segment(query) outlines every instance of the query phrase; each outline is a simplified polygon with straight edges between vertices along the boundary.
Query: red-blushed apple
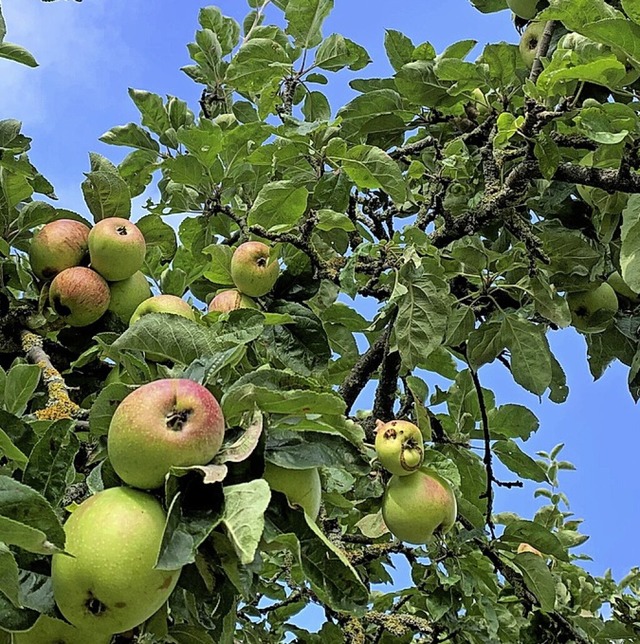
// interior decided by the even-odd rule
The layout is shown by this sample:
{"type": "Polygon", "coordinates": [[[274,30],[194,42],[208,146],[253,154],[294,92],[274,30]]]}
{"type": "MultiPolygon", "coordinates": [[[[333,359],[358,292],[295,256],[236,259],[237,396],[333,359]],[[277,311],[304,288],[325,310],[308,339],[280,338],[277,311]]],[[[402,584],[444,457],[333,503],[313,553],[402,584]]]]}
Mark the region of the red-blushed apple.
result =
{"type": "Polygon", "coordinates": [[[270,462],[266,462],[265,471],[263,477],[269,484],[272,489],[285,494],[291,504],[301,506],[308,516],[315,521],[318,516],[320,508],[322,491],[319,473],[317,468],[291,469],[278,466],[270,462]]]}
{"type": "Polygon", "coordinates": [[[591,290],[569,293],[567,299],[572,319],[572,325],[578,330],[584,333],[596,333],[604,331],[609,325],[618,310],[618,299],[616,293],[609,283],[606,282],[591,290]]]}
{"type": "Polygon", "coordinates": [[[91,264],[91,268],[98,272],[108,281],[120,281],[130,277],[141,268],[145,258],[146,246],[144,236],[137,226],[127,219],[115,217],[110,217],[101,220],[94,226],[89,235],[88,241],[91,264]]]}
{"type": "Polygon", "coordinates": [[[146,277],[141,271],[138,271],[130,277],[124,280],[110,283],[109,286],[111,295],[109,309],[126,323],[129,323],[131,317],[138,306],[144,301],[152,297],[151,287],[146,277]]]}
{"type": "Polygon", "coordinates": [[[444,534],[450,530],[456,521],[457,507],[456,498],[449,484],[433,470],[424,468],[406,476],[393,476],[388,483],[382,502],[382,512],[384,521],[392,534],[402,541],[414,544],[426,544],[435,533],[444,534]]]}
{"type": "Polygon", "coordinates": [[[187,302],[176,296],[172,295],[157,295],[142,301],[130,317],[130,326],[136,323],[142,316],[153,313],[168,313],[181,316],[196,321],[195,313],[193,309],[187,302]]]}
{"type": "Polygon", "coordinates": [[[150,494],[124,487],[113,487],[100,492],[82,502],[69,517],[64,526],[66,536],[65,551],[69,554],[57,553],[52,558],[51,578],[55,602],[65,618],[77,628],[99,635],[119,633],[134,628],[150,617],[167,601],[177,582],[181,570],[160,570],[154,568],[159,552],[166,519],[166,514],[159,502],[150,494]]]}
{"type": "Polygon", "coordinates": [[[13,633],[12,644],[109,644],[112,638],[112,634],[105,634],[101,635],[90,630],[82,630],[61,620],[42,615],[37,620],[33,627],[27,631],[13,633]]]}
{"type": "Polygon", "coordinates": [[[394,420],[384,423],[378,420],[375,441],[375,448],[380,463],[390,472],[399,476],[407,476],[421,467],[424,456],[423,439],[420,429],[411,422],[400,420],[394,420]]]}
{"type": "Polygon", "coordinates": [[[88,264],[88,239],[90,231],[89,227],[80,222],[68,219],[60,219],[47,224],[33,236],[29,252],[30,264],[35,275],[42,279],[51,279],[64,270],[81,264],[86,260],[88,264]]]}
{"type": "Polygon", "coordinates": [[[110,300],[109,286],[103,278],[93,270],[83,267],[73,267],[64,270],[55,277],[50,285],[49,298],[50,304],[56,313],[69,325],[75,327],[87,326],[97,321],[107,310],[110,300]]]}
{"type": "Polygon", "coordinates": [[[256,302],[236,289],[230,289],[218,293],[211,301],[208,308],[208,312],[216,312],[223,313],[243,308],[258,309],[256,302]]]}
{"type": "Polygon", "coordinates": [[[220,449],[225,431],[225,423],[222,411],[215,397],[202,385],[187,379],[162,379],[144,385],[127,396],[117,408],[111,420],[108,435],[108,452],[110,461],[115,471],[126,484],[143,489],[154,489],[161,486],[172,466],[186,467],[194,465],[204,465],[210,462],[220,449]]]}
{"type": "Polygon", "coordinates": [[[261,242],[251,241],[239,245],[233,253],[230,266],[231,275],[236,288],[244,294],[253,297],[261,297],[272,289],[279,276],[280,269],[277,259],[270,256],[271,252],[270,247],[261,242]]]}

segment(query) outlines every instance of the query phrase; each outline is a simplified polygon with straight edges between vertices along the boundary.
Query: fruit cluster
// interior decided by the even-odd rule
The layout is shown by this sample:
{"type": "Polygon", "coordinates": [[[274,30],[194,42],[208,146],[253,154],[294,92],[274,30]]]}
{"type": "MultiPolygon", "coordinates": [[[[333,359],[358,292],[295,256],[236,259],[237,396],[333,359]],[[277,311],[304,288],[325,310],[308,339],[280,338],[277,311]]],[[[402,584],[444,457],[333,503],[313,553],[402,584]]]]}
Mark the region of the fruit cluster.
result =
{"type": "Polygon", "coordinates": [[[387,485],[382,503],[382,513],[385,524],[394,536],[403,541],[414,544],[425,544],[437,533],[444,534],[450,530],[455,523],[457,512],[456,498],[448,482],[434,470],[423,466],[424,455],[422,434],[417,426],[409,422],[400,420],[393,420],[387,423],[378,422],[375,443],[376,452],[380,462],[392,475],[387,485]]]}
{"type": "Polygon", "coordinates": [[[144,236],[137,226],[126,219],[112,217],[101,220],[91,229],[83,223],[68,219],[56,220],[44,226],[33,238],[30,249],[30,264],[35,275],[44,280],[52,280],[49,289],[49,302],[54,311],[69,325],[75,327],[87,326],[99,320],[106,311],[110,310],[127,322],[138,304],[151,296],[151,289],[144,275],[140,270],[144,261],[146,249],[144,236]]]}

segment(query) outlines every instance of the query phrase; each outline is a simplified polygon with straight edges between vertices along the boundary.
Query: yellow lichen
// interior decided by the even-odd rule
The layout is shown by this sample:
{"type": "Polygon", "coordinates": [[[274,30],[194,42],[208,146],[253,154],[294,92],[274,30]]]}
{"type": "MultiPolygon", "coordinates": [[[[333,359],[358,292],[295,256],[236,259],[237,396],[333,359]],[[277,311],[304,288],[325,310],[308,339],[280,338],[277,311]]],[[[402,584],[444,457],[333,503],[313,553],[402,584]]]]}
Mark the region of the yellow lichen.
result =
{"type": "Polygon", "coordinates": [[[56,420],[73,418],[81,408],[68,398],[65,400],[58,400],[49,405],[45,408],[35,412],[36,418],[40,420],[56,420]]]}
{"type": "Polygon", "coordinates": [[[25,353],[36,347],[42,347],[42,338],[34,333],[24,331],[21,336],[22,346],[25,353]]]}

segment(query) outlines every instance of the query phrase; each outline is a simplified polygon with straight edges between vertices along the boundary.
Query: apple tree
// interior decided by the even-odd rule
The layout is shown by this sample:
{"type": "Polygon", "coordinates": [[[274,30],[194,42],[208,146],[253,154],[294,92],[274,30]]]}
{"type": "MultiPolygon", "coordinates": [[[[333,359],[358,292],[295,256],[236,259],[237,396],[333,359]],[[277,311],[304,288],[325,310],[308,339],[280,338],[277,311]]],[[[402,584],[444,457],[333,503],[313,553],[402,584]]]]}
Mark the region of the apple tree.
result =
{"type": "MultiPolygon", "coordinates": [[[[526,445],[540,423],[531,410],[519,404],[498,405],[483,376],[483,366],[497,361],[522,389],[561,405],[569,394],[562,366],[551,351],[547,335],[572,325],[583,334],[594,379],[614,360],[629,366],[629,395],[640,398],[640,102],[640,2],[636,0],[472,0],[481,13],[513,9],[521,44],[456,42],[440,52],[390,29],[384,41],[392,73],[386,78],[366,78],[369,53],[354,41],[322,30],[334,0],[250,0],[242,26],[213,6],[202,8],[184,72],[203,89],[199,105],[137,89],[129,91],[140,121],[113,126],[100,140],[128,150],[120,164],[93,152],[82,188],[87,210],[78,214],[55,202],[54,186],[29,162],[30,139],[16,119],[0,123],[0,643],[59,642],[310,642],[335,643],[640,642],[640,576],[637,568],[622,580],[588,574],[574,549],[586,540],[560,489],[559,474],[572,467],[557,449],[537,456],[526,445]],[[224,418],[224,441],[211,452],[174,445],[160,460],[157,424],[178,434],[198,417],[208,395],[224,418]],[[532,517],[494,511],[494,490],[521,486],[524,480],[537,482],[544,504],[532,517]],[[363,73],[350,84],[358,95],[335,112],[322,90],[343,69],[363,73]],[[326,615],[319,633],[308,632],[299,614],[312,603],[326,615]],[[201,393],[163,408],[176,380],[201,393]],[[406,559],[412,578],[392,577],[396,558],[406,559]],[[138,241],[132,256],[121,242],[129,228],[138,241]],[[132,208],[132,199],[147,194],[142,213],[132,208]],[[130,622],[110,619],[125,605],[130,622]],[[136,498],[147,522],[130,514],[136,498]],[[160,478],[149,472],[162,460],[160,478]]],[[[29,52],[4,40],[6,29],[0,14],[0,56],[35,66],[29,52]]]]}

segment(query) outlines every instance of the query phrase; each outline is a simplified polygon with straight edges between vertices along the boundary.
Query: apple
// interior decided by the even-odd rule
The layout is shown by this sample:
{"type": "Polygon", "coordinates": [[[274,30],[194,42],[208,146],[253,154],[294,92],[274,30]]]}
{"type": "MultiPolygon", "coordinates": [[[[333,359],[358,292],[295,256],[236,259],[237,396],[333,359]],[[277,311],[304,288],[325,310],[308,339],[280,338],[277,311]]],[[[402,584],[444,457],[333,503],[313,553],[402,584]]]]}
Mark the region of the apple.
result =
{"type": "Polygon", "coordinates": [[[81,630],[63,621],[49,617],[45,615],[41,615],[37,620],[33,627],[27,631],[13,633],[12,644],[108,644],[110,644],[112,638],[111,634],[100,635],[89,630],[81,630]]]}
{"type": "Polygon", "coordinates": [[[47,224],[33,236],[29,251],[30,265],[35,275],[42,279],[51,279],[65,269],[80,265],[88,255],[88,238],[90,231],[89,227],[80,222],[68,219],[60,219],[47,224]]]}
{"type": "Polygon", "coordinates": [[[529,544],[525,542],[523,542],[518,545],[517,550],[517,554],[520,554],[524,552],[529,552],[538,556],[543,557],[543,555],[540,551],[529,544]]]}
{"type": "Polygon", "coordinates": [[[240,292],[251,297],[261,297],[272,289],[279,276],[280,269],[277,259],[270,257],[270,247],[261,242],[252,241],[244,243],[237,247],[232,256],[230,268],[232,278],[235,285],[240,292]]]}
{"type": "Polygon", "coordinates": [[[130,277],[124,280],[113,282],[109,284],[111,296],[109,310],[121,318],[124,322],[128,323],[136,308],[144,301],[152,297],[151,287],[145,276],[141,271],[138,271],[130,277]]]}
{"type": "Polygon", "coordinates": [[[456,498],[449,484],[434,471],[424,468],[406,476],[393,475],[387,485],[382,503],[382,511],[384,522],[392,533],[400,540],[414,544],[426,544],[435,533],[446,534],[455,523],[457,511],[456,498]]]}
{"type": "Polygon", "coordinates": [[[258,309],[256,302],[236,289],[230,289],[218,293],[211,301],[208,308],[208,312],[216,312],[223,313],[243,308],[258,309]]]}
{"type": "Polygon", "coordinates": [[[89,325],[97,321],[106,311],[110,302],[110,293],[108,284],[101,276],[89,268],[81,267],[72,267],[64,270],[55,277],[50,285],[49,298],[50,304],[56,313],[69,325],[75,327],[81,327],[89,325]]]}
{"type": "Polygon", "coordinates": [[[620,296],[634,303],[638,303],[640,300],[640,295],[631,289],[626,283],[618,271],[615,271],[608,277],[607,282],[616,292],[620,296]]]}
{"type": "Polygon", "coordinates": [[[65,618],[78,628],[97,634],[115,634],[132,629],[150,617],[167,601],[177,582],[181,570],[166,571],[154,568],[159,551],[167,515],[158,501],[147,493],[124,487],[113,487],[97,493],[80,504],[66,521],[64,528],[66,536],[65,553],[54,553],[52,560],[51,578],[55,602],[65,618]]]}
{"type": "Polygon", "coordinates": [[[423,439],[420,429],[411,422],[400,420],[393,420],[384,424],[378,420],[375,441],[375,447],[378,458],[382,465],[391,473],[400,476],[407,476],[421,467],[424,458],[423,439]]]}
{"type": "Polygon", "coordinates": [[[127,219],[115,217],[110,217],[101,220],[94,226],[89,235],[88,239],[91,267],[109,281],[118,281],[126,279],[140,269],[144,261],[146,249],[145,239],[138,227],[127,219]]]}
{"type": "Polygon", "coordinates": [[[215,397],[203,385],[187,379],[161,379],[141,386],[126,397],[117,408],[111,420],[108,433],[108,455],[113,468],[124,482],[134,487],[145,489],[154,489],[161,486],[172,466],[184,467],[208,464],[218,452],[222,444],[225,428],[223,413],[215,397]]]}
{"type": "Polygon", "coordinates": [[[519,17],[526,20],[530,20],[538,14],[537,7],[539,0],[507,0],[507,4],[513,13],[519,17]]]}
{"type": "Polygon", "coordinates": [[[606,282],[591,290],[568,293],[567,300],[571,313],[573,326],[578,330],[584,333],[596,333],[604,331],[610,323],[618,309],[618,300],[615,292],[611,285],[606,282]]]}
{"type": "Polygon", "coordinates": [[[140,303],[131,316],[129,324],[132,325],[140,319],[144,315],[152,313],[168,313],[181,316],[189,319],[195,321],[195,314],[193,309],[187,302],[176,296],[172,295],[158,295],[147,299],[140,303]]]}
{"type": "Polygon", "coordinates": [[[278,466],[270,462],[266,462],[263,478],[268,482],[271,488],[286,495],[290,503],[302,507],[306,514],[315,521],[318,516],[320,509],[322,489],[318,468],[291,469],[278,466]]]}
{"type": "Polygon", "coordinates": [[[527,27],[521,37],[519,45],[519,49],[522,59],[527,67],[531,69],[536,57],[538,48],[538,44],[544,32],[545,26],[545,22],[532,22],[527,27]]]}

